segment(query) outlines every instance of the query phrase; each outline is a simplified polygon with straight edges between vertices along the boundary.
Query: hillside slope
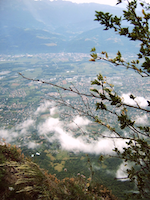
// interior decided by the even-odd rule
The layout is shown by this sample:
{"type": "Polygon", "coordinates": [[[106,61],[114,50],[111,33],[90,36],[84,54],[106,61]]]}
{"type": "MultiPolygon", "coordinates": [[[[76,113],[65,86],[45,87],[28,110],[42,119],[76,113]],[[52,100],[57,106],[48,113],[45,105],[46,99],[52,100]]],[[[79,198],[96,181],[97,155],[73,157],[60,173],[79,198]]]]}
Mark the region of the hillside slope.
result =
{"type": "Polygon", "coordinates": [[[86,179],[83,175],[81,176],[70,178],[66,178],[61,181],[56,178],[55,175],[48,174],[45,170],[41,169],[37,164],[24,157],[20,150],[17,147],[9,145],[5,143],[1,143],[0,146],[0,195],[3,200],[28,200],[28,199],[32,200],[39,199],[46,200],[50,199],[65,200],[65,199],[74,200],[78,199],[81,200],[92,200],[93,198],[96,200],[106,199],[113,200],[117,199],[112,195],[110,191],[105,188],[104,186],[92,183],[90,178],[86,179]]]}
{"type": "MultiPolygon", "coordinates": [[[[119,40],[117,35],[112,31],[106,33],[103,29],[98,23],[94,21],[95,15],[95,10],[106,12],[114,13],[116,15],[121,15],[122,8],[92,3],[78,4],[70,2],[64,1],[53,1],[53,2],[46,0],[39,1],[29,0],[24,1],[20,0],[9,1],[8,0],[0,2],[0,54],[22,54],[29,53],[33,54],[40,53],[49,53],[68,52],[89,53],[93,46],[100,48],[98,50],[105,47],[111,53],[115,51],[114,44],[120,48],[128,52],[128,48],[129,49],[133,47],[132,43],[131,46],[122,36],[119,40]]],[[[135,44],[134,48],[135,50],[138,48],[135,44]]]]}

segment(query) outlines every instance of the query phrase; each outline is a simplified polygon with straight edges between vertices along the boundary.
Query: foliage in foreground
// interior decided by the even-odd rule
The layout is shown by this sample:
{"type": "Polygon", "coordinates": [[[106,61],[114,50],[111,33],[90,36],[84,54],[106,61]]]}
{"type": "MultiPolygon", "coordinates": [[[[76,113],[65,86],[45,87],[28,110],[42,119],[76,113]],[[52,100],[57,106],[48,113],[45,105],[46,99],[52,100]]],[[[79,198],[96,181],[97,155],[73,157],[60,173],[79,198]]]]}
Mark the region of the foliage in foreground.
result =
{"type": "MultiPolygon", "coordinates": [[[[112,115],[115,121],[118,121],[118,129],[114,128],[112,124],[104,122],[98,117],[96,118],[96,122],[102,125],[107,127],[111,132],[111,136],[117,138],[123,138],[126,142],[126,147],[124,147],[122,152],[117,148],[114,149],[118,157],[122,159],[125,163],[125,165],[130,164],[131,167],[128,167],[127,171],[127,178],[134,182],[137,188],[137,191],[135,191],[131,194],[132,198],[139,199],[145,199],[149,198],[150,194],[150,143],[149,145],[150,137],[150,133],[149,120],[147,120],[147,123],[139,125],[135,123],[135,118],[145,114],[148,119],[150,110],[149,108],[150,104],[150,100],[147,100],[147,108],[141,106],[138,100],[134,94],[130,94],[129,96],[133,103],[132,104],[124,102],[124,99],[117,93],[112,85],[99,73],[96,80],[92,81],[92,85],[94,85],[98,88],[93,89],[92,91],[97,99],[99,99],[96,104],[96,110],[112,115]]],[[[116,66],[122,66],[128,69],[132,69],[137,73],[143,78],[150,78],[150,35],[149,26],[150,14],[149,12],[150,8],[150,4],[146,3],[141,0],[132,0],[127,2],[127,9],[123,11],[123,17],[114,16],[109,13],[105,13],[96,11],[96,21],[99,21],[102,26],[103,24],[105,28],[104,30],[112,29],[121,36],[124,36],[128,38],[133,41],[138,41],[140,46],[139,52],[136,60],[126,61],[123,57],[120,51],[117,52],[117,56],[114,58],[109,58],[107,52],[101,52],[101,56],[98,56],[94,47],[91,51],[92,61],[96,61],[98,59],[102,59],[108,62],[112,63],[116,66]],[[126,20],[128,24],[127,28],[122,25],[122,20],[126,20]],[[137,9],[139,5],[141,14],[137,9]],[[129,29],[129,23],[132,26],[129,29]]],[[[122,3],[122,0],[118,0],[118,4],[122,3]]]]}
{"type": "Polygon", "coordinates": [[[9,145],[5,143],[1,143],[0,146],[0,193],[1,199],[6,200],[33,200],[37,199],[47,200],[51,199],[58,200],[94,200],[92,199],[99,200],[105,199],[110,200],[116,200],[116,199],[109,190],[102,185],[96,184],[92,184],[90,178],[86,179],[83,175],[78,177],[70,178],[66,178],[61,181],[57,179],[55,175],[48,174],[45,170],[41,169],[37,164],[24,157],[19,148],[9,145]]]}

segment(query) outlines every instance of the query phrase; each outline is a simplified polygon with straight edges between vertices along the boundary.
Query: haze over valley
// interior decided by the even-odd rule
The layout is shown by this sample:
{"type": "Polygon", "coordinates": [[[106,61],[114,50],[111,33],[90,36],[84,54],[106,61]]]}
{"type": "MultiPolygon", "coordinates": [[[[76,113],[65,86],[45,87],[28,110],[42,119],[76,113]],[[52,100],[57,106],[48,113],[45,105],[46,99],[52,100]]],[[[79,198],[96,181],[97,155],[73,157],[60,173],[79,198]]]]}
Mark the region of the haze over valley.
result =
{"type": "MultiPolygon", "coordinates": [[[[122,97],[124,101],[133,105],[134,103],[129,97],[130,93],[134,93],[140,106],[144,108],[148,106],[146,99],[150,99],[149,94],[149,89],[150,83],[145,79],[141,80],[140,76],[131,70],[127,70],[123,67],[117,67],[110,63],[101,60],[96,62],[90,62],[90,51],[92,47],[96,48],[98,52],[107,51],[110,57],[114,57],[119,49],[122,53],[124,58],[128,60],[135,58],[139,48],[139,43],[131,41],[124,37],[121,37],[112,31],[104,31],[102,26],[98,22],[94,21],[95,10],[114,13],[116,15],[121,15],[122,8],[92,3],[86,4],[78,4],[66,1],[52,1],[44,0],[40,1],[26,0],[15,0],[11,1],[7,0],[0,2],[0,96],[0,138],[6,140],[6,142],[17,145],[21,148],[24,154],[39,163],[41,167],[45,168],[51,173],[55,174],[60,178],[76,176],[79,172],[89,177],[89,169],[87,165],[87,158],[86,154],[89,154],[95,175],[95,180],[105,184],[108,188],[112,187],[113,192],[123,199],[123,195],[118,190],[118,186],[124,191],[129,190],[135,186],[128,181],[114,180],[115,177],[125,177],[123,162],[107,155],[114,155],[112,150],[116,145],[120,150],[126,145],[124,141],[115,139],[108,139],[100,136],[107,136],[109,133],[107,129],[97,124],[90,118],[86,116],[80,116],[80,113],[67,107],[57,105],[56,98],[62,97],[71,105],[84,108],[83,100],[75,94],[70,92],[58,89],[48,84],[43,84],[42,81],[49,82],[65,87],[71,87],[81,92],[90,94],[91,85],[91,81],[95,79],[98,73],[102,73],[106,78],[109,83],[114,84],[114,88],[122,97]],[[98,161],[100,154],[104,154],[106,158],[103,164],[98,161]],[[27,80],[17,73],[20,73],[29,78],[38,81],[27,80]],[[67,168],[67,172],[63,170],[67,168]],[[100,180],[96,177],[101,177],[100,180]]],[[[137,124],[143,124],[148,122],[148,117],[139,113],[134,117],[134,110],[132,113],[137,124]]],[[[92,110],[95,115],[101,115],[95,109],[96,102],[93,98],[89,98],[88,102],[92,110]]],[[[107,117],[110,123],[117,127],[111,115],[107,117]]],[[[84,102],[88,101],[85,97],[84,102]]],[[[128,134],[123,131],[122,134],[128,134]]]]}

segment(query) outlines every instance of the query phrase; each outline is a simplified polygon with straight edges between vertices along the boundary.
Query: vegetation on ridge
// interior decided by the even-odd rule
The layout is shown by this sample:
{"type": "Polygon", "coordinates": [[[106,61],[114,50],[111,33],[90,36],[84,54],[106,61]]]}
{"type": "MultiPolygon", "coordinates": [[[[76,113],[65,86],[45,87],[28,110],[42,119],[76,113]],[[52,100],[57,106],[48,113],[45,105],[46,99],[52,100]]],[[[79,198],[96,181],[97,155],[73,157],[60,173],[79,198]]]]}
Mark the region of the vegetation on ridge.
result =
{"type": "Polygon", "coordinates": [[[83,175],[78,174],[78,177],[66,178],[62,180],[58,180],[55,175],[48,174],[45,170],[41,169],[37,164],[26,158],[21,154],[21,150],[15,146],[1,142],[0,147],[0,190],[1,198],[4,200],[28,200],[28,199],[32,200],[39,199],[46,200],[50,199],[57,200],[77,200],[75,199],[84,200],[90,200],[94,199],[100,200],[104,199],[111,200],[116,200],[117,198],[106,188],[103,185],[91,183],[91,178],[86,179],[83,175]]]}

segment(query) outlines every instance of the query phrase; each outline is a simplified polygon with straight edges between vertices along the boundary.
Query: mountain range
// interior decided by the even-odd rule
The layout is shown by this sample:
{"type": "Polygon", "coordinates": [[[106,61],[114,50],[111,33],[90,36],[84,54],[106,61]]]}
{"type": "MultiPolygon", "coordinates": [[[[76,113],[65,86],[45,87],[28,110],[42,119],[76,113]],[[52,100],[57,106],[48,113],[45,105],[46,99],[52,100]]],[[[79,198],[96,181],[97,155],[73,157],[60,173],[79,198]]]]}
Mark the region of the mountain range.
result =
{"type": "Polygon", "coordinates": [[[75,52],[82,53],[89,53],[91,48],[95,46],[99,51],[105,50],[112,53],[113,52],[119,50],[123,51],[124,53],[128,53],[128,49],[132,48],[134,53],[138,48],[138,44],[130,42],[124,36],[120,37],[112,31],[104,31],[102,26],[98,22],[94,21],[95,15],[96,10],[105,12],[109,12],[119,16],[120,16],[123,10],[119,7],[115,7],[111,6],[92,3],[77,4],[72,2],[59,0],[57,1],[52,1],[44,0],[40,1],[28,0],[14,0],[12,1],[6,0],[0,2],[0,54],[4,54],[41,53],[75,52]]]}

